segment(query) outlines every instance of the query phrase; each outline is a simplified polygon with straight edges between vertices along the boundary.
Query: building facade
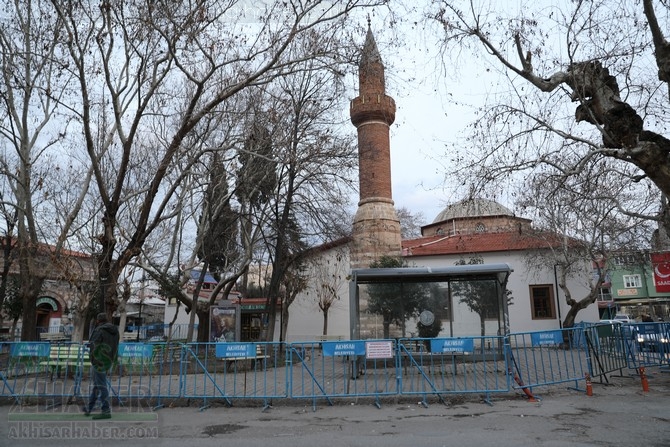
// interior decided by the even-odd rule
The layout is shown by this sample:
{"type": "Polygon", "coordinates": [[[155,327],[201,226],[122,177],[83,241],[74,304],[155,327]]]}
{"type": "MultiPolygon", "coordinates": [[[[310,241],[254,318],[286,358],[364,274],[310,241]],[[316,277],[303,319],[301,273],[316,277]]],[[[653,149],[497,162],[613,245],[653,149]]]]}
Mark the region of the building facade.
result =
{"type": "MultiPolygon", "coordinates": [[[[97,289],[97,263],[94,257],[83,253],[69,250],[61,250],[57,252],[52,246],[42,245],[38,248],[34,263],[39,266],[38,270],[44,279],[41,291],[36,302],[35,310],[36,316],[36,329],[38,334],[46,332],[65,332],[70,337],[74,321],[77,317],[75,310],[79,308],[83,301],[88,302],[97,289]]],[[[13,322],[4,314],[0,328],[0,338],[11,339],[18,337],[20,333],[20,320],[17,327],[12,327],[13,322]]],[[[18,263],[12,257],[7,280],[19,280],[18,263]]],[[[4,261],[0,258],[0,269],[4,267],[4,261]]]]}
{"type": "Polygon", "coordinates": [[[611,319],[617,314],[625,314],[640,321],[646,316],[656,321],[661,320],[668,321],[670,317],[670,252],[663,251],[653,252],[638,251],[640,252],[615,253],[607,260],[606,265],[608,282],[603,285],[598,303],[601,319],[611,319]]]}
{"type": "MultiPolygon", "coordinates": [[[[338,297],[328,309],[327,335],[348,337],[350,333],[350,301],[347,281],[339,280],[341,264],[347,260],[350,269],[367,268],[382,256],[402,257],[409,267],[445,267],[474,258],[483,263],[508,263],[514,270],[507,287],[513,297],[509,309],[510,329],[516,331],[553,329],[561,327],[561,320],[567,311],[567,306],[558,287],[554,262],[543,262],[542,252],[547,246],[531,236],[531,220],[514,216],[509,210],[494,202],[477,199],[460,202],[446,208],[429,224],[422,228],[422,238],[401,241],[400,225],[391,195],[392,184],[389,127],[395,120],[396,104],[386,93],[384,67],[372,32],[369,25],[359,65],[360,95],[351,102],[350,115],[358,133],[360,199],[354,220],[351,240],[343,240],[312,249],[309,254],[310,283],[306,291],[298,296],[291,306],[286,340],[307,339],[323,335],[325,313],[319,303],[322,289],[334,290],[338,297]],[[531,255],[540,260],[533,268],[525,268],[531,255]]],[[[359,315],[361,334],[373,339],[380,334],[379,316],[367,311],[366,297],[354,304],[359,315]]],[[[589,293],[590,266],[585,262],[582,278],[570,278],[568,286],[575,297],[589,293]]],[[[598,319],[598,308],[595,304],[580,312],[578,319],[593,321],[598,319]]],[[[394,328],[393,336],[412,335],[412,322],[394,328]]],[[[445,327],[454,328],[454,313],[443,315],[450,320],[445,327]]]]}
{"type": "MultiPolygon", "coordinates": [[[[473,260],[487,264],[507,264],[513,269],[506,287],[510,291],[509,314],[509,329],[513,332],[559,329],[569,308],[564,295],[557,285],[558,280],[550,252],[545,242],[533,236],[532,221],[515,216],[511,211],[496,202],[480,199],[470,199],[448,206],[429,224],[422,227],[423,238],[402,241],[402,258],[408,267],[442,268],[473,260]]],[[[322,335],[322,316],[315,304],[315,292],[320,286],[319,281],[311,281],[309,290],[299,296],[290,308],[291,318],[286,340],[322,335]]],[[[340,295],[336,310],[329,318],[329,335],[349,337],[349,291],[345,280],[338,288],[340,295]]],[[[332,268],[335,259],[345,257],[351,242],[344,240],[342,244],[314,251],[312,264],[321,270],[332,268]]],[[[592,282],[592,265],[585,259],[581,273],[568,279],[567,286],[574,298],[579,299],[589,293],[592,282]]],[[[458,314],[446,312],[443,317],[442,336],[449,336],[456,330],[462,335],[480,335],[478,326],[460,325],[458,314]]],[[[368,315],[366,325],[361,332],[363,338],[377,338],[381,333],[380,316],[368,315]]],[[[575,322],[595,322],[600,319],[599,305],[595,303],[579,312],[575,322]]],[[[406,336],[416,335],[415,321],[408,321],[405,330],[406,336]]],[[[494,316],[491,316],[491,332],[486,335],[495,335],[494,316]]],[[[400,336],[400,328],[395,327],[392,336],[400,336]]],[[[456,309],[458,303],[450,302],[449,308],[456,309]]]]}

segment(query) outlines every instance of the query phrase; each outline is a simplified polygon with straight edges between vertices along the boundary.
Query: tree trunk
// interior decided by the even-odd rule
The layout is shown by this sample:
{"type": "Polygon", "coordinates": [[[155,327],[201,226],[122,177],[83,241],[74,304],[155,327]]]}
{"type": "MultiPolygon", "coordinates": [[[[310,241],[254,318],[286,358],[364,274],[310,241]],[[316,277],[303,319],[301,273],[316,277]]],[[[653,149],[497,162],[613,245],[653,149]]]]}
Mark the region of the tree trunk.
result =
{"type": "Polygon", "coordinates": [[[119,333],[123,335],[124,331],[125,332],[127,320],[127,311],[125,305],[123,305],[123,309],[120,314],[120,319],[118,327],[119,333]]]}
{"type": "Polygon", "coordinates": [[[281,308],[282,316],[282,332],[280,336],[280,341],[285,341],[287,337],[287,331],[289,320],[289,313],[288,306],[286,306],[282,305],[282,310],[281,308]]]}
{"type": "Polygon", "coordinates": [[[73,329],[71,339],[72,342],[82,342],[84,339],[84,333],[86,324],[85,318],[80,311],[73,311],[72,318],[73,329]]]}
{"type": "Polygon", "coordinates": [[[383,335],[384,339],[389,339],[390,337],[390,322],[387,316],[383,316],[383,335]]]}
{"type": "MultiPolygon", "coordinates": [[[[197,342],[204,343],[209,341],[209,329],[210,331],[209,322],[209,309],[205,310],[201,310],[198,306],[198,311],[192,313],[197,314],[198,320],[198,325],[197,342]]],[[[229,339],[225,341],[230,341],[229,339]]],[[[237,327],[236,332],[237,334],[237,327]]]]}
{"type": "Polygon", "coordinates": [[[566,329],[572,328],[574,326],[575,318],[579,310],[579,308],[573,306],[570,309],[567,313],[564,319],[563,324],[563,328],[566,329]]]}
{"type": "Polygon", "coordinates": [[[328,334],[328,311],[326,310],[324,310],[323,315],[323,334],[324,336],[328,334]]]}
{"type": "MultiPolygon", "coordinates": [[[[188,342],[192,342],[194,339],[194,330],[197,312],[197,298],[193,297],[193,302],[191,306],[189,317],[189,321],[186,340],[188,342]]],[[[199,321],[199,327],[203,326],[205,323],[199,321]]]]}
{"type": "Polygon", "coordinates": [[[30,274],[27,277],[21,274],[22,279],[19,293],[22,298],[23,307],[21,341],[36,341],[39,339],[37,334],[36,323],[37,312],[36,307],[37,300],[44,281],[30,274]]]}
{"type": "Polygon", "coordinates": [[[12,342],[14,342],[16,337],[16,330],[18,322],[18,318],[15,318],[12,323],[11,329],[10,332],[10,337],[9,341],[12,342]]]}

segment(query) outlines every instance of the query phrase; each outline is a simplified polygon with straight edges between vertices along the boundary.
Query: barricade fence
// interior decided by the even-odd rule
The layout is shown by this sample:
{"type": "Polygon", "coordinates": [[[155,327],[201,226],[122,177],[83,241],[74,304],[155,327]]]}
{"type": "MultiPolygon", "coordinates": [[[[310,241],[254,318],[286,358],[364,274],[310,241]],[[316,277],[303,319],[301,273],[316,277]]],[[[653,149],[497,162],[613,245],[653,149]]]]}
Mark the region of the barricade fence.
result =
{"type": "MultiPolygon", "coordinates": [[[[492,395],[520,390],[532,398],[535,388],[564,385],[576,390],[584,390],[587,375],[602,382],[611,374],[637,374],[639,368],[668,368],[670,356],[670,323],[644,323],[639,324],[582,324],[571,329],[518,333],[505,336],[488,336],[426,339],[412,338],[369,340],[308,341],[285,343],[260,342],[194,343],[121,341],[117,362],[108,374],[111,398],[123,406],[129,399],[150,401],[160,408],[167,400],[186,399],[199,402],[204,409],[213,401],[221,401],[230,406],[236,400],[254,400],[268,408],[276,399],[309,399],[315,408],[319,400],[332,404],[334,399],[368,397],[380,406],[384,397],[415,396],[426,406],[431,399],[443,402],[448,395],[478,393],[489,403],[492,395]]],[[[88,346],[84,343],[41,341],[37,342],[0,342],[0,396],[19,402],[29,399],[47,400],[55,405],[86,399],[92,387],[88,346]]]]}
{"type": "Polygon", "coordinates": [[[510,384],[508,377],[508,357],[504,337],[466,337],[462,338],[408,339],[400,340],[397,358],[398,366],[398,375],[401,379],[400,394],[422,396],[423,404],[427,406],[426,397],[433,395],[442,402],[445,395],[453,394],[476,393],[485,394],[487,402],[492,393],[510,392],[510,384]]]}
{"type": "Polygon", "coordinates": [[[287,345],[289,362],[288,375],[290,387],[290,397],[298,399],[311,399],[314,407],[319,398],[323,398],[332,404],[332,398],[343,397],[373,397],[379,406],[381,397],[398,395],[400,390],[397,363],[397,342],[393,340],[344,340],[340,341],[308,342],[298,342],[287,345]]]}

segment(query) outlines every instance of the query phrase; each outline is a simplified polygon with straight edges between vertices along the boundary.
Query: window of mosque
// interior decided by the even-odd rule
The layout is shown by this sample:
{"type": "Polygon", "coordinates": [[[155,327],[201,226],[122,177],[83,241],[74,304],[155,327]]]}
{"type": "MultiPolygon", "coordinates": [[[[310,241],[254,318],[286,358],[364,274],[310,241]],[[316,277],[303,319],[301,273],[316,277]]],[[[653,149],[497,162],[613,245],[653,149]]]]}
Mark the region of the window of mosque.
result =
{"type": "Polygon", "coordinates": [[[532,319],[555,319],[555,309],[552,285],[530,285],[531,309],[532,319]]]}
{"type": "Polygon", "coordinates": [[[476,224],[475,229],[476,232],[485,232],[486,230],[486,228],[484,224],[480,222],[476,224]]]}

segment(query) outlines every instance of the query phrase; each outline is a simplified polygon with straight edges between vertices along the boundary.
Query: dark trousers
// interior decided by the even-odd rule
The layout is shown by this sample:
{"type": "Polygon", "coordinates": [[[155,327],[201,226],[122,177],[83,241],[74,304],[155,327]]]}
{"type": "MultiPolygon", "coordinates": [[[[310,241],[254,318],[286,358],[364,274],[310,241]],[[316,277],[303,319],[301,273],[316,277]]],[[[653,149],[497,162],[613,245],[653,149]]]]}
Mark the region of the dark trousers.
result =
{"type": "Polygon", "coordinates": [[[92,411],[98,398],[100,399],[102,412],[110,412],[109,395],[107,384],[107,370],[99,371],[93,366],[92,373],[93,385],[89,399],[88,408],[89,412],[92,411]]]}

